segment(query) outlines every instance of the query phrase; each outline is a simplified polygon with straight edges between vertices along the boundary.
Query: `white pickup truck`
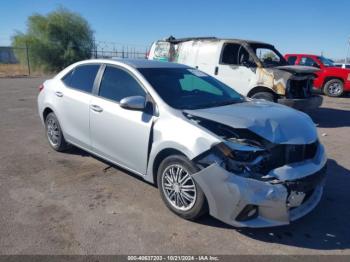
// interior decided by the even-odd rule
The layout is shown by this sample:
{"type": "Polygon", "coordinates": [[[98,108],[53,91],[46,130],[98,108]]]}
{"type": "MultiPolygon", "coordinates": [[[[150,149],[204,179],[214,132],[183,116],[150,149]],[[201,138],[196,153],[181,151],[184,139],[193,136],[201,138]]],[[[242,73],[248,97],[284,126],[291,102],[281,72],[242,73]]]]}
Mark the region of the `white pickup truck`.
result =
{"type": "Polygon", "coordinates": [[[313,83],[314,73],[319,69],[313,67],[288,65],[287,61],[283,57],[275,48],[273,45],[261,42],[235,39],[222,39],[214,37],[207,37],[187,38],[177,39],[173,37],[169,37],[168,39],[155,41],[152,45],[147,58],[151,60],[169,61],[184,64],[198,69],[208,74],[213,76],[242,94],[252,98],[263,99],[280,103],[302,110],[313,109],[319,107],[322,103],[322,97],[315,95],[311,93],[313,83]]]}

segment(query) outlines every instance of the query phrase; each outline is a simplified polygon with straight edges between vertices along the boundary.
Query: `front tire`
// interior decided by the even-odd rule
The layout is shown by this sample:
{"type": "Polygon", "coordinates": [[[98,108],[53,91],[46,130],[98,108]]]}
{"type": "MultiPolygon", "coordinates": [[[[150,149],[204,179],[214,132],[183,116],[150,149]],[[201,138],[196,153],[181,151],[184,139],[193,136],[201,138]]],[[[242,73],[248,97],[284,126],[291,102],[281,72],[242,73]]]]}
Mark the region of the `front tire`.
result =
{"type": "Polygon", "coordinates": [[[60,152],[67,150],[70,146],[66,141],[64,138],[61,127],[57,118],[53,112],[51,112],[46,116],[45,121],[46,132],[49,143],[52,148],[57,151],[60,152]]]}
{"type": "Polygon", "coordinates": [[[343,94],[344,90],[343,87],[343,83],[341,80],[337,79],[332,79],[328,81],[327,81],[324,86],[323,90],[326,95],[330,97],[339,97],[343,94]]]}
{"type": "Polygon", "coordinates": [[[158,169],[157,176],[158,187],[162,199],[170,210],[181,217],[190,220],[194,220],[198,218],[207,211],[207,206],[205,197],[203,192],[199,186],[192,177],[192,174],[198,172],[198,168],[194,166],[194,164],[184,156],[180,155],[174,155],[166,158],[162,161],[158,169]]]}

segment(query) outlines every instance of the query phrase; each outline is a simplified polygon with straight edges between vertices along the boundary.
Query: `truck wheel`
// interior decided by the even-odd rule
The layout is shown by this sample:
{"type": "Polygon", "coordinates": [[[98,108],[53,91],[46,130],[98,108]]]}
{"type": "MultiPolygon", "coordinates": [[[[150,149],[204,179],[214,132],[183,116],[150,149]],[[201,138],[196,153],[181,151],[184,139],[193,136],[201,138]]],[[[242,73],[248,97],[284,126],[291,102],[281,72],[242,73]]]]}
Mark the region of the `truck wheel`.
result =
{"type": "Polygon", "coordinates": [[[259,92],[255,93],[255,94],[251,96],[251,98],[256,99],[261,99],[272,102],[276,102],[274,94],[269,92],[259,92]]]}
{"type": "Polygon", "coordinates": [[[332,79],[328,81],[327,81],[324,86],[323,90],[326,95],[332,97],[338,97],[342,95],[344,90],[343,89],[343,83],[341,80],[337,79],[332,79]]]}
{"type": "Polygon", "coordinates": [[[157,174],[157,181],[160,194],[162,199],[170,210],[181,217],[189,220],[193,220],[198,218],[206,212],[207,208],[206,200],[202,190],[192,177],[192,174],[198,172],[198,168],[195,167],[193,163],[184,156],[180,155],[173,155],[164,159],[159,166],[157,174]]]}

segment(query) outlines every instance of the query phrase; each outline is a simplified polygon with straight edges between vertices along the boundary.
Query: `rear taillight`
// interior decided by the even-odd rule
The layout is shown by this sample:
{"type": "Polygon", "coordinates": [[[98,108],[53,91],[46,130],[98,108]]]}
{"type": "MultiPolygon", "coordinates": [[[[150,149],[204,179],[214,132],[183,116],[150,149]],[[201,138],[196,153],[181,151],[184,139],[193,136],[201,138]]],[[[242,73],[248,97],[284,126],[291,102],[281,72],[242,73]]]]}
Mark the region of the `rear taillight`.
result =
{"type": "Polygon", "coordinates": [[[40,93],[44,88],[44,84],[42,84],[38,86],[38,89],[40,93]]]}

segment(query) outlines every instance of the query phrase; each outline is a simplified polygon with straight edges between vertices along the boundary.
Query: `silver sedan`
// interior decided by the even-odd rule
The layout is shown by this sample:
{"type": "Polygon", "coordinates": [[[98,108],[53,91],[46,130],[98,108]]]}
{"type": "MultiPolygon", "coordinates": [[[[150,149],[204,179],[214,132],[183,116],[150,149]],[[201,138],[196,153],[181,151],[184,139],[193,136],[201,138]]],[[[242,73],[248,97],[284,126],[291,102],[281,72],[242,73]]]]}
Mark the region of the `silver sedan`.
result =
{"type": "Polygon", "coordinates": [[[58,151],[68,150],[73,145],[137,174],[146,180],[157,185],[162,199],[171,211],[186,219],[195,219],[208,212],[219,220],[237,227],[265,227],[287,224],[311,211],[321,199],[326,171],[326,158],[324,147],[319,143],[314,123],[306,114],[284,106],[263,101],[247,99],[216,79],[198,70],[180,64],[142,60],[88,60],[73,64],[39,86],[38,106],[40,117],[46,129],[47,138],[52,148],[58,151]]]}

